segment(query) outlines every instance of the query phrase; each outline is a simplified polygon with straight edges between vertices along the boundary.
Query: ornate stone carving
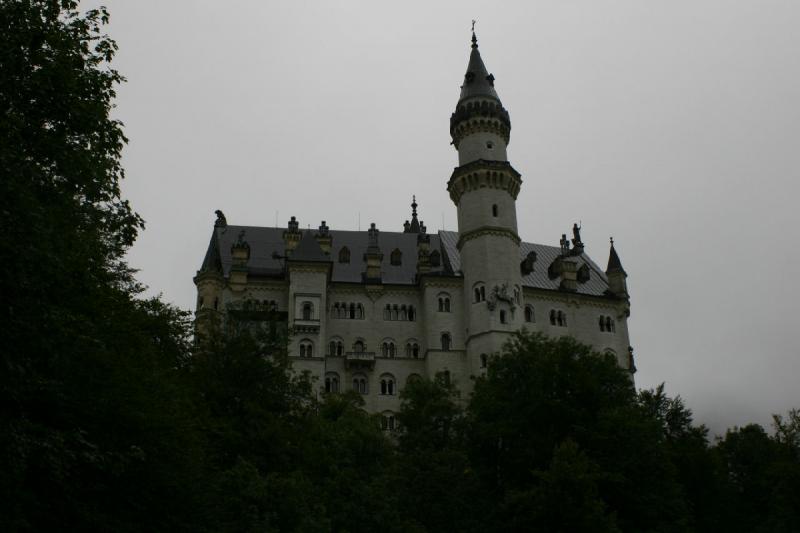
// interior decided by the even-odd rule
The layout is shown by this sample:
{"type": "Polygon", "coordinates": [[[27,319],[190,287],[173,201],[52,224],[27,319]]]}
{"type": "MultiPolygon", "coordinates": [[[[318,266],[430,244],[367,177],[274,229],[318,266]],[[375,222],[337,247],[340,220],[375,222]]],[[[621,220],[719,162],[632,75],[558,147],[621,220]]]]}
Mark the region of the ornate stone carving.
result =
{"type": "Polygon", "coordinates": [[[499,286],[495,285],[487,299],[487,305],[490,311],[492,311],[496,308],[498,301],[503,301],[507,302],[513,311],[516,307],[516,303],[512,295],[509,294],[507,282],[499,286]]]}

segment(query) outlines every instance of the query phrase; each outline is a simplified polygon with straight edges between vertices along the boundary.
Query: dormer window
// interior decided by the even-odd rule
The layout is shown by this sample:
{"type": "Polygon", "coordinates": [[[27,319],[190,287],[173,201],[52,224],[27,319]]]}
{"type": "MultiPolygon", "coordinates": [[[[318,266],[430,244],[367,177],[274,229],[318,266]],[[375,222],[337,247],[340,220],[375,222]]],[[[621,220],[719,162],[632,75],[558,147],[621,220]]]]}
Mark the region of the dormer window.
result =
{"type": "Polygon", "coordinates": [[[343,263],[348,264],[350,263],[350,253],[349,248],[345,247],[340,248],[339,255],[339,260],[338,258],[339,263],[343,263]]]}
{"type": "Polygon", "coordinates": [[[439,252],[437,251],[433,251],[430,255],[429,257],[430,265],[434,267],[436,267],[440,266],[441,260],[441,256],[439,252]]]}
{"type": "Polygon", "coordinates": [[[396,249],[392,251],[390,258],[390,264],[394,266],[400,266],[402,262],[402,254],[400,250],[396,249]]]}

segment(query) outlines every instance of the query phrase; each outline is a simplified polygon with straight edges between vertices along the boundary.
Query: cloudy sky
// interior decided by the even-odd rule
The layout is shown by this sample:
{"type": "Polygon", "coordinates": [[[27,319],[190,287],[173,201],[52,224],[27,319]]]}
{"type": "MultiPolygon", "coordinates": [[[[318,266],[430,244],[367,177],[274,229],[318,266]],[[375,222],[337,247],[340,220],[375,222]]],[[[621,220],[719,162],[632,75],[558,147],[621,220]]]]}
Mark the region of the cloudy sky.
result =
{"type": "Polygon", "coordinates": [[[752,421],[769,424],[771,414],[800,406],[798,198],[800,172],[800,3],[795,0],[560,0],[508,2],[415,2],[111,1],[111,33],[121,48],[114,64],[129,80],[119,91],[117,114],[131,139],[123,157],[128,176],[123,190],[148,224],[128,258],[152,292],[186,309],[195,305],[192,277],[202,262],[217,208],[234,224],[283,225],[292,214],[305,226],[317,227],[322,219],[335,229],[362,229],[373,221],[383,230],[401,230],[414,193],[429,230],[456,229],[456,211],[444,188],[457,159],[447,131],[469,55],[470,20],[476,18],[481,52],[513,124],[509,159],[525,180],[516,205],[523,240],[551,244],[581,220],[588,253],[604,266],[612,234],[627,272],[632,301],[631,341],[637,351],[637,386],[650,387],[666,381],[669,393],[682,395],[701,422],[715,430],[752,421]]]}

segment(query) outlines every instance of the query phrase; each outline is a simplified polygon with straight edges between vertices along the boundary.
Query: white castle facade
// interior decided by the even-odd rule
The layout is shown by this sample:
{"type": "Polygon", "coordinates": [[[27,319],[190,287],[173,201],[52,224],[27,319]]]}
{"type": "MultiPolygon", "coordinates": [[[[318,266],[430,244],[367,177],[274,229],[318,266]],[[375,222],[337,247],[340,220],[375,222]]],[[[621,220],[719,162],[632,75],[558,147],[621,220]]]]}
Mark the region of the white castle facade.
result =
{"type": "Polygon", "coordinates": [[[586,255],[577,225],[570,243],[564,234],[558,247],[522,242],[517,226],[516,199],[522,184],[521,176],[507,161],[506,150],[510,137],[510,119],[494,88],[494,79],[483,64],[474,34],[471,55],[450,128],[459,161],[446,186],[458,212],[458,232],[429,233],[417,218],[416,201],[412,202],[412,216],[401,232],[379,231],[374,224],[365,232],[328,229],[324,220],[317,230],[302,230],[293,216],[285,228],[234,226],[219,212],[205,259],[194,280],[198,291],[198,317],[203,313],[238,314],[285,321],[291,333],[289,353],[295,370],[315,376],[320,393],[354,390],[363,395],[367,411],[382,413],[384,428],[393,429],[401,390],[409,380],[444,373],[466,399],[472,390],[473,378],[486,371],[487,358],[499,352],[512,333],[523,328],[553,336],[570,335],[600,351],[614,353],[620,366],[635,372],[627,325],[630,307],[625,272],[612,243],[605,272],[586,255]]]}

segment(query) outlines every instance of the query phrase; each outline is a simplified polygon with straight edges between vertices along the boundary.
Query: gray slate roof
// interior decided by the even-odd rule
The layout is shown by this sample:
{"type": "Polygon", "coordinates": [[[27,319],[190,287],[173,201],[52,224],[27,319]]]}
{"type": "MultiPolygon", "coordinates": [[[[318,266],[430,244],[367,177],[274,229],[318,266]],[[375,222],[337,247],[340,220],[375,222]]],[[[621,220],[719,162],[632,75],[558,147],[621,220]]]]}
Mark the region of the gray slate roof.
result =
{"type": "MultiPolygon", "coordinates": [[[[221,269],[224,276],[228,277],[232,265],[231,248],[240,233],[244,229],[244,240],[250,245],[250,258],[248,262],[248,271],[251,276],[282,277],[284,259],[273,259],[273,253],[284,255],[283,228],[240,226],[215,227],[201,270],[221,269]]],[[[366,264],[363,257],[368,245],[367,231],[330,230],[332,241],[332,254],[328,256],[313,248],[315,230],[303,230],[304,234],[292,260],[331,261],[333,266],[332,282],[361,283],[366,264]],[[350,249],[350,263],[338,263],[339,252],[344,245],[350,249]]],[[[415,283],[417,256],[417,234],[380,231],[379,243],[383,256],[382,265],[383,283],[390,284],[411,285],[415,283]],[[390,265],[390,255],[395,248],[402,252],[402,264],[398,266],[390,265]]],[[[520,247],[520,263],[532,250],[537,256],[533,272],[523,277],[523,286],[551,290],[558,290],[560,279],[549,279],[548,267],[560,254],[560,247],[523,242],[520,247]]],[[[430,249],[439,251],[442,256],[440,267],[432,267],[431,274],[446,276],[460,276],[461,260],[456,246],[459,236],[457,232],[441,231],[430,235],[430,249]]],[[[577,293],[603,297],[608,287],[607,278],[603,271],[584,253],[576,257],[579,269],[585,263],[590,270],[590,278],[587,282],[578,284],[577,293]]]]}
{"type": "Polygon", "coordinates": [[[488,80],[489,74],[482,59],[477,46],[477,41],[473,33],[473,44],[467,68],[467,74],[461,89],[459,102],[470,97],[481,96],[486,96],[496,98],[499,102],[499,97],[494,88],[493,83],[488,80]],[[467,76],[472,73],[472,79],[468,81],[467,76]]]}

